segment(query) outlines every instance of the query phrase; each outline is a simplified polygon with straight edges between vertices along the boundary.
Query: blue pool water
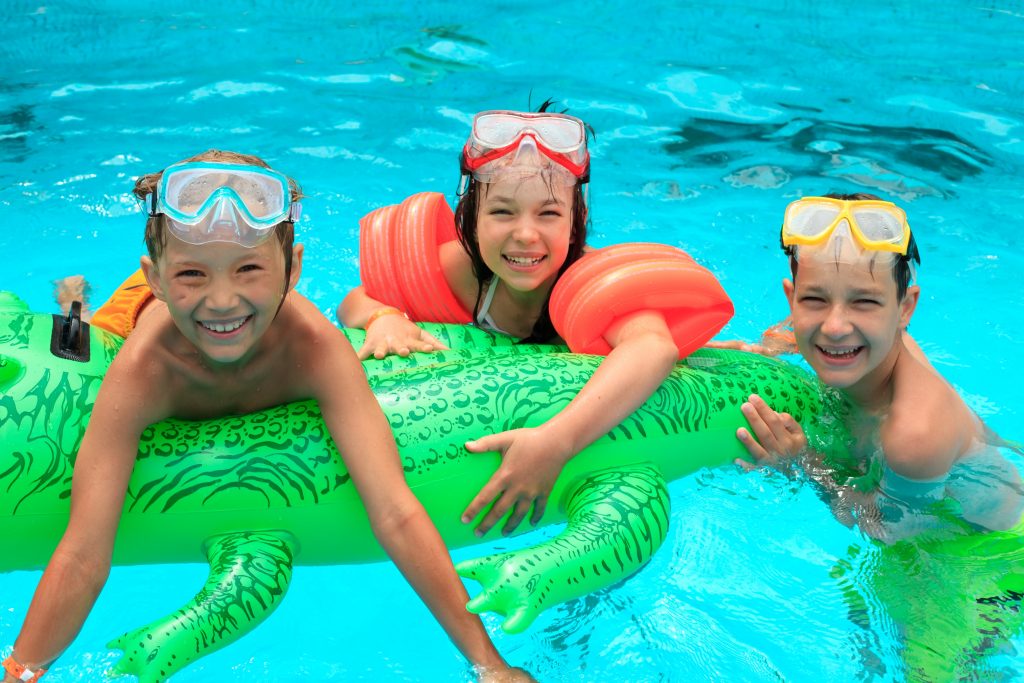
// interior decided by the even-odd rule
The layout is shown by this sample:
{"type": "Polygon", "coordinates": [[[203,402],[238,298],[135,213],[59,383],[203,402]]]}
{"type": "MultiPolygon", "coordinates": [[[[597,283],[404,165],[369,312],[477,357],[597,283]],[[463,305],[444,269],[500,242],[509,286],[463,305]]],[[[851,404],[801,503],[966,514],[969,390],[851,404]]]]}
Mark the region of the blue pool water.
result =
{"type": "MultiPolygon", "coordinates": [[[[757,2],[365,3],[355,10],[328,1],[224,0],[219,3],[7,0],[0,8],[0,289],[15,290],[37,310],[51,309],[50,281],[75,272],[89,276],[97,304],[132,270],[142,251],[140,210],[129,194],[134,177],[213,146],[255,153],[300,180],[308,196],[298,234],[308,250],[300,290],[329,314],[358,277],[357,220],[369,210],[425,189],[454,194],[458,154],[474,111],[491,108],[523,108],[553,96],[594,127],[591,242],[596,246],[629,240],[661,241],[683,247],[717,274],[736,304],[737,315],[720,337],[752,339],[786,312],[779,284],[787,269],[776,243],[782,209],[794,197],[831,191],[872,191],[905,206],[923,254],[922,299],[911,329],[935,364],[991,426],[1008,438],[1024,438],[1020,408],[1024,199],[1024,11],[1018,2],[757,2]]],[[[717,470],[673,484],[671,536],[646,569],[620,586],[552,610],[522,636],[504,636],[486,619],[505,657],[547,681],[902,681],[900,628],[877,605],[855,616],[831,570],[852,548],[869,546],[864,536],[837,523],[810,488],[766,472],[717,470]]],[[[285,604],[256,632],[183,672],[176,680],[468,680],[462,660],[392,566],[298,568],[285,604]]],[[[49,680],[94,681],[117,657],[102,645],[125,630],[176,608],[201,585],[205,567],[116,568],[93,614],[49,680]]],[[[0,575],[0,649],[16,636],[39,573],[0,575]]],[[[1024,681],[1024,634],[995,647],[986,681],[1024,681]]],[[[457,559],[537,539],[532,536],[454,553],[457,559]]]]}

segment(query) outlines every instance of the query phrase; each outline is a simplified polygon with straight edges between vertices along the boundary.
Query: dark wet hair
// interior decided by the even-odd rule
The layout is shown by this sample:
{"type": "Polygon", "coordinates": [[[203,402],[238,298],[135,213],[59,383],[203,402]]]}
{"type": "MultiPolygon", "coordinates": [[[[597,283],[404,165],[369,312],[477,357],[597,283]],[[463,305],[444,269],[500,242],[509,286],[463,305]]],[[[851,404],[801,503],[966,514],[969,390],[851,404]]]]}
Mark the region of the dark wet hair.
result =
{"type": "MultiPolygon", "coordinates": [[[[479,325],[476,316],[483,294],[484,286],[493,276],[493,271],[485,264],[479,248],[477,233],[477,221],[483,183],[475,179],[465,166],[464,159],[460,153],[460,164],[463,174],[460,184],[459,200],[455,210],[455,226],[459,241],[469,256],[478,285],[477,297],[472,310],[474,325],[479,325]]],[[[558,273],[558,278],[584,254],[589,216],[583,188],[589,179],[589,172],[574,185],[571,210],[570,243],[566,259],[558,273]]],[[[528,336],[519,343],[547,343],[559,337],[551,321],[548,307],[550,296],[550,291],[541,313],[528,336]]],[[[547,112],[554,103],[550,98],[539,106],[537,112],[547,112]]],[[[549,178],[548,182],[552,197],[554,193],[552,184],[553,180],[549,178]]],[[[588,135],[592,136],[594,131],[587,126],[588,135]]]]}
{"type": "MultiPolygon", "coordinates": [[[[896,258],[893,265],[892,272],[897,288],[897,299],[902,301],[910,284],[912,273],[912,264],[920,264],[920,258],[919,251],[912,231],[906,254],[895,254],[896,258]]],[[[834,193],[829,193],[821,196],[839,200],[852,201],[872,200],[877,201],[885,201],[872,193],[852,193],[848,194],[834,193]]],[[[783,245],[782,248],[789,257],[792,279],[796,279],[798,264],[795,245],[783,245]]]]}

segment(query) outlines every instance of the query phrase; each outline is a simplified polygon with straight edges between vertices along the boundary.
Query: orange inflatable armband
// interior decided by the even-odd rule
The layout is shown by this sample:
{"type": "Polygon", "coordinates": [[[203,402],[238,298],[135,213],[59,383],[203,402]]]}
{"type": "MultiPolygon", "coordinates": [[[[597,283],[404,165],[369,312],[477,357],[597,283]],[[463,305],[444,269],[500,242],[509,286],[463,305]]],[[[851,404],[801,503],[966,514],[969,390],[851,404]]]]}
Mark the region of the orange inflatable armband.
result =
{"type": "Polygon", "coordinates": [[[727,323],[734,313],[732,302],[713,274],[680,249],[662,244],[630,243],[603,248],[586,254],[566,271],[556,284],[548,306],[556,330],[574,352],[605,355],[612,349],[603,336],[614,322],[625,315],[646,310],[658,311],[664,315],[681,359],[706,343],[727,323]]]}
{"type": "Polygon", "coordinates": [[[378,208],[360,219],[360,277],[366,293],[371,297],[405,311],[412,320],[426,322],[471,323],[471,316],[452,291],[443,273],[439,255],[439,245],[456,239],[453,213],[441,193],[424,192],[410,196],[401,203],[378,208]]]}

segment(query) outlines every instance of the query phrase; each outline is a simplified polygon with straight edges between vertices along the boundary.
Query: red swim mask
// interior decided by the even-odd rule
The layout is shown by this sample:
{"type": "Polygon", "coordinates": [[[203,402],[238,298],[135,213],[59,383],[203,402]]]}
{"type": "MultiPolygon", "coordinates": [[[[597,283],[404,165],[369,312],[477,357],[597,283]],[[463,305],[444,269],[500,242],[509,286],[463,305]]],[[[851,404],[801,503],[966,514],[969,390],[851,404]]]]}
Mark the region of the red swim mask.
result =
{"type": "Polygon", "coordinates": [[[567,170],[574,180],[585,182],[589,181],[589,155],[586,144],[586,129],[584,123],[578,118],[564,114],[552,113],[528,113],[498,110],[479,112],[474,118],[471,134],[464,147],[462,157],[463,171],[479,178],[482,167],[514,153],[518,157],[525,151],[532,149],[567,170]]]}

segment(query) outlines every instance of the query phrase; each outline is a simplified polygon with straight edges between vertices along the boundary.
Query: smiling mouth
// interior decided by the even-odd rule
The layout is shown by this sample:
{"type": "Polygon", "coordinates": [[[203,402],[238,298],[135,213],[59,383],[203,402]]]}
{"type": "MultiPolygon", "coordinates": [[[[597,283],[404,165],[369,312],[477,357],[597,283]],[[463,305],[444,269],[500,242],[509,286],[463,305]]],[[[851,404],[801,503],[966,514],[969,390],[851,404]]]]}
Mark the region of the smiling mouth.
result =
{"type": "Polygon", "coordinates": [[[198,325],[207,331],[217,335],[229,335],[235,332],[246,324],[253,316],[250,315],[228,321],[197,321],[198,325]]]}
{"type": "Polygon", "coordinates": [[[858,356],[865,347],[861,346],[835,347],[826,348],[816,344],[817,350],[828,360],[843,362],[852,360],[858,356]]]}
{"type": "Polygon", "coordinates": [[[517,267],[531,267],[537,265],[547,258],[546,256],[530,257],[504,255],[503,253],[502,258],[511,265],[517,267]]]}

